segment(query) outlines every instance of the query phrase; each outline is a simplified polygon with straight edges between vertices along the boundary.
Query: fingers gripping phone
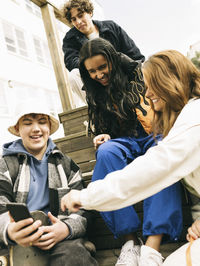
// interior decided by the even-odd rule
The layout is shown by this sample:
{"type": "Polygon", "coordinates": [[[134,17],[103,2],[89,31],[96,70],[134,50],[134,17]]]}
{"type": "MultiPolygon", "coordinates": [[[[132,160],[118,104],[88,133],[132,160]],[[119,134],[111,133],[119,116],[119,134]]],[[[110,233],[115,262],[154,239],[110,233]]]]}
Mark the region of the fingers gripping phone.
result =
{"type": "MultiPolygon", "coordinates": [[[[21,203],[9,203],[7,204],[6,205],[7,209],[10,213],[10,214],[14,220],[16,222],[21,221],[21,220],[29,218],[33,218],[30,213],[26,205],[27,204],[21,203]]],[[[34,234],[39,229],[37,229],[33,231],[30,235],[34,234]]]]}
{"type": "Polygon", "coordinates": [[[13,218],[15,222],[17,222],[24,219],[31,218],[32,218],[32,217],[26,205],[27,204],[19,203],[9,203],[7,204],[6,205],[7,209],[10,213],[10,214],[13,218]]]}

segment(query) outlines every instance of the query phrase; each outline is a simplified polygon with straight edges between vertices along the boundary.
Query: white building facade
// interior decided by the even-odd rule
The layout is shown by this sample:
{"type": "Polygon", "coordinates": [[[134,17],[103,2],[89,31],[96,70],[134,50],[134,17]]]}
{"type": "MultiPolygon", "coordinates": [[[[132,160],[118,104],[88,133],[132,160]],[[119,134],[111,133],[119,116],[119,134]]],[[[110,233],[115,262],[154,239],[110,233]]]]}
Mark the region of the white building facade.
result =
{"type": "MultiPolygon", "coordinates": [[[[1,124],[0,135],[0,145],[6,142],[12,141],[15,137],[6,130],[12,121],[16,104],[29,98],[36,99],[42,99],[52,112],[57,114],[62,112],[62,108],[56,81],[47,42],[46,35],[39,7],[29,0],[7,0],[2,2],[0,13],[0,98],[0,120],[1,124]]],[[[61,39],[61,44],[65,33],[69,30],[69,27],[58,21],[58,29],[61,39]]],[[[61,125],[59,131],[52,136],[54,138],[63,137],[64,135],[62,127],[61,125]]],[[[98,17],[100,17],[102,13],[98,11],[98,17]]],[[[57,1],[56,2],[61,4],[65,1],[57,1]]]]}

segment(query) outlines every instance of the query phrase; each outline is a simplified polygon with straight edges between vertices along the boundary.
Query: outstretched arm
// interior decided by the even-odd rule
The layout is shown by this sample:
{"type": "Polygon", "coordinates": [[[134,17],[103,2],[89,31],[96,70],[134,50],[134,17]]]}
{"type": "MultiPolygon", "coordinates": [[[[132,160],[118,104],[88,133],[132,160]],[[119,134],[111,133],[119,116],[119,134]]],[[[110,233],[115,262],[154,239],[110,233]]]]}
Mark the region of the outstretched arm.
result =
{"type": "MultiPolygon", "coordinates": [[[[109,211],[129,206],[146,198],[156,193],[180,180],[182,177],[186,177],[194,171],[199,168],[200,148],[200,123],[199,125],[191,127],[186,130],[184,127],[171,133],[163,141],[159,142],[157,146],[150,148],[145,155],[139,157],[123,169],[112,173],[108,174],[105,179],[96,181],[89,184],[88,187],[75,195],[71,196],[71,192],[67,201],[67,205],[69,208],[73,207],[77,204],[82,206],[86,209],[93,209],[101,211],[109,211]]],[[[193,178],[193,183],[197,182],[199,186],[198,180],[193,178]]]]}
{"type": "Polygon", "coordinates": [[[78,212],[81,207],[82,206],[80,200],[80,191],[78,190],[71,190],[70,193],[66,194],[61,200],[61,207],[62,211],[66,211],[64,210],[68,209],[72,212],[78,212]]]}

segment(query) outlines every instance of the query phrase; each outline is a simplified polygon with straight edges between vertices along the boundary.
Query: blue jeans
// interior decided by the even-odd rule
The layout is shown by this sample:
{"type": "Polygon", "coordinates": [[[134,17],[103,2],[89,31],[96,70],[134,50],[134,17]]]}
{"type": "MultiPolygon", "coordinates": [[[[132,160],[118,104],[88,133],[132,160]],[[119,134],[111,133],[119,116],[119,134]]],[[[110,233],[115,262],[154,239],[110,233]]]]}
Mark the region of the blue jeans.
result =
{"type": "MultiPolygon", "coordinates": [[[[144,237],[151,235],[164,234],[166,238],[176,241],[182,230],[182,216],[181,195],[180,184],[177,183],[144,200],[143,211],[144,211],[143,228],[143,233],[144,237]]],[[[100,146],[96,153],[96,158],[97,160],[93,174],[92,181],[105,178],[104,177],[109,173],[123,168],[137,157],[142,155],[151,147],[155,145],[154,137],[150,136],[140,138],[130,137],[123,137],[110,140],[100,146]]],[[[129,206],[115,211],[101,212],[101,215],[105,222],[116,238],[122,235],[128,234],[137,231],[141,223],[136,212],[135,211],[133,206],[129,206]]],[[[134,182],[134,175],[131,181],[134,182]]]]}

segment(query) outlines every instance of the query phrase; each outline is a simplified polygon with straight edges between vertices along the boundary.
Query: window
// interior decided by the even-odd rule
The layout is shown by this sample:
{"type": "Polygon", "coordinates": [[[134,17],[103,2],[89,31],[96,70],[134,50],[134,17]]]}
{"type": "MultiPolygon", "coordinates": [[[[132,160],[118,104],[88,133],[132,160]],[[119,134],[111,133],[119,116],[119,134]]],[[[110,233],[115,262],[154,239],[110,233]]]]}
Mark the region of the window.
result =
{"type": "Polygon", "coordinates": [[[45,64],[49,66],[51,66],[52,65],[51,60],[51,59],[47,43],[46,43],[38,38],[39,37],[33,37],[33,40],[36,53],[38,63],[39,62],[45,64]]]}
{"type": "Polygon", "coordinates": [[[17,28],[16,28],[12,25],[5,22],[3,22],[3,26],[4,36],[6,44],[7,50],[14,53],[21,55],[25,57],[28,57],[27,47],[26,45],[24,33],[23,31],[17,28]]]}
{"type": "Polygon", "coordinates": [[[39,7],[35,4],[29,0],[25,0],[25,4],[28,11],[32,13],[41,18],[41,12],[40,7],[39,7]]]}
{"type": "Polygon", "coordinates": [[[15,33],[17,38],[17,42],[19,49],[19,53],[22,55],[27,57],[28,56],[27,53],[26,42],[25,44],[24,34],[23,32],[17,29],[15,29],[15,33]]]}

